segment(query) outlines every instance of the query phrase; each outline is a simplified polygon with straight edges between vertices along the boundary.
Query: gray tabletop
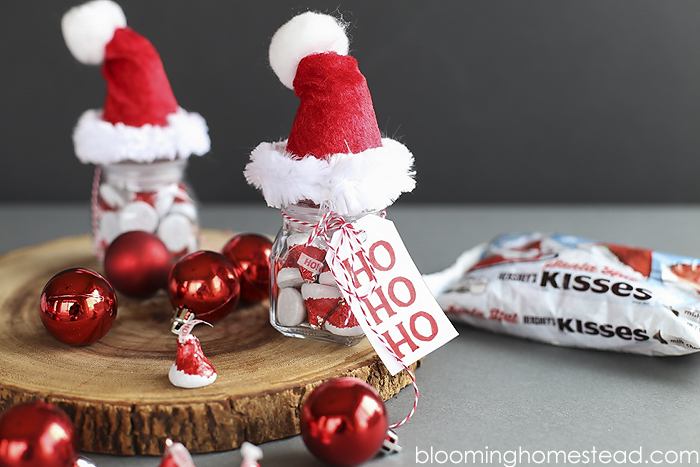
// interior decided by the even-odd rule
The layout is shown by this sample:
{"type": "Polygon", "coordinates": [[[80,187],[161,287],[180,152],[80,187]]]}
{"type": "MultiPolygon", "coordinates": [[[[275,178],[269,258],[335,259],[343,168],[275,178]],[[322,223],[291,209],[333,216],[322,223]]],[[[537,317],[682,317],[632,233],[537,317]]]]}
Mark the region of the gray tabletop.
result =
{"type": "MultiPolygon", "coordinates": [[[[366,463],[370,466],[437,465],[476,464],[464,461],[464,454],[485,456],[481,465],[551,465],[579,462],[584,465],[614,465],[624,460],[628,463],[695,465],[700,447],[700,405],[697,401],[700,387],[700,355],[658,358],[556,347],[491,333],[457,325],[460,336],[426,358],[417,375],[421,398],[415,417],[397,431],[404,452],[366,463]]],[[[431,273],[449,266],[461,252],[500,233],[522,231],[560,232],[611,242],[641,246],[693,257],[700,257],[700,208],[685,206],[426,206],[399,205],[388,210],[421,272],[431,273]]],[[[62,236],[88,233],[90,224],[88,206],[0,205],[0,253],[62,236]]],[[[274,234],[282,223],[278,211],[260,206],[202,206],[202,227],[274,234]]],[[[299,436],[263,444],[263,466],[321,466],[305,448],[299,436]]],[[[118,457],[86,454],[99,467],[159,466],[158,457],[118,457]]],[[[239,466],[241,459],[238,451],[194,456],[197,467],[239,466]]],[[[408,387],[386,404],[393,421],[401,419],[411,407],[413,395],[408,387]]]]}

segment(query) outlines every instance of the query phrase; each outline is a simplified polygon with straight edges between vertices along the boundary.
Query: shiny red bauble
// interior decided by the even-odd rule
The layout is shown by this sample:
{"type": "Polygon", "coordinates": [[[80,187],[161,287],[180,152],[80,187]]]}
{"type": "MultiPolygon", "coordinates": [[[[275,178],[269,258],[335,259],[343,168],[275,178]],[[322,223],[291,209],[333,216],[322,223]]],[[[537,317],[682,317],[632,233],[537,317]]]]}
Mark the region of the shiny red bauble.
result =
{"type": "Polygon", "coordinates": [[[122,234],[113,241],[105,252],[104,263],[105,275],[117,291],[129,296],[139,298],[148,297],[165,286],[172,263],[172,257],[164,243],[154,234],[143,231],[130,231],[122,234]]]}
{"type": "Polygon", "coordinates": [[[379,450],[387,434],[388,426],[388,417],[384,403],[375,389],[365,382],[356,378],[345,377],[331,380],[319,386],[309,395],[302,408],[300,417],[301,433],[304,442],[311,453],[324,462],[340,466],[356,466],[374,457],[379,450]]]}
{"type": "Polygon", "coordinates": [[[60,272],[47,282],[41,294],[40,299],[41,320],[49,333],[59,340],[70,345],[80,346],[93,343],[105,335],[111,327],[117,315],[117,299],[113,287],[99,274],[89,269],[75,268],[60,272]]]}
{"type": "Polygon", "coordinates": [[[230,239],[222,249],[222,253],[236,268],[240,278],[241,286],[241,299],[248,302],[259,302],[269,297],[270,291],[270,258],[272,242],[269,238],[258,234],[246,233],[237,235],[230,239]]]}
{"type": "Polygon", "coordinates": [[[239,280],[233,265],[221,254],[216,252],[203,250],[192,253],[182,258],[172,267],[168,279],[168,292],[171,303],[176,308],[185,307],[194,313],[197,318],[211,323],[221,319],[232,311],[238,303],[240,292],[239,280]]]}
{"type": "Polygon", "coordinates": [[[44,402],[30,402],[11,407],[0,413],[0,467],[73,467],[77,458],[77,440],[75,436],[73,424],[64,412],[54,406],[44,402]]]}

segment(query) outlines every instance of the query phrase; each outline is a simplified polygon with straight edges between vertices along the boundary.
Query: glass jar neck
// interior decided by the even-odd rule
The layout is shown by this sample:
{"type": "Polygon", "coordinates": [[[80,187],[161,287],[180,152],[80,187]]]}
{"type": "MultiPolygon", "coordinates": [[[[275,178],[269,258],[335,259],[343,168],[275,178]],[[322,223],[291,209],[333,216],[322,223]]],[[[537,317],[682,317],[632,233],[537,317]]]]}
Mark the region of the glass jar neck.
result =
{"type": "Polygon", "coordinates": [[[140,190],[144,190],[155,189],[166,184],[178,183],[183,180],[187,163],[187,159],[176,159],[174,160],[165,160],[147,163],[124,162],[113,164],[106,164],[102,166],[104,183],[105,182],[115,186],[128,189],[132,184],[136,184],[140,190]]]}
{"type": "MultiPolygon", "coordinates": [[[[282,207],[281,211],[283,215],[285,224],[289,224],[298,229],[304,230],[312,228],[319,223],[328,210],[322,207],[303,204],[295,204],[282,207]]],[[[384,210],[377,210],[375,211],[366,211],[355,214],[340,216],[347,222],[353,222],[367,215],[376,215],[384,210]]]]}

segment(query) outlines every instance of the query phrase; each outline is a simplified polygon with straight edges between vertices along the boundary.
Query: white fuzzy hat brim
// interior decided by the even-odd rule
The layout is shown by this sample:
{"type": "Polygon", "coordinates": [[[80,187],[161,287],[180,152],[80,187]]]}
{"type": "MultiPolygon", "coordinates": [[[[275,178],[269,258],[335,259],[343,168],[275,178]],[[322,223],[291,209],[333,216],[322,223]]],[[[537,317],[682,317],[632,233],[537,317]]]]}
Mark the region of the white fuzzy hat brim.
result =
{"type": "Polygon", "coordinates": [[[208,376],[189,374],[182,370],[178,369],[176,364],[173,364],[170,369],[168,374],[170,382],[177,387],[190,389],[203,387],[212,384],[217,378],[217,373],[213,373],[212,375],[208,376]]]}
{"type": "Polygon", "coordinates": [[[167,117],[168,126],[145,125],[141,127],[128,126],[121,123],[113,124],[102,119],[102,111],[95,109],[88,110],[80,117],[73,134],[74,147],[76,155],[81,162],[101,165],[129,161],[147,163],[157,160],[173,160],[179,158],[186,158],[193,154],[201,156],[210,150],[210,140],[206,123],[203,116],[180,109],[167,117]]]}
{"type": "Polygon", "coordinates": [[[369,149],[357,154],[336,154],[329,156],[328,160],[321,160],[314,157],[306,157],[298,160],[286,152],[286,141],[275,143],[262,143],[252,152],[244,173],[248,183],[261,190],[268,205],[277,208],[291,205],[303,200],[310,200],[319,205],[327,205],[335,212],[342,215],[353,215],[368,211],[380,210],[390,205],[404,192],[411,192],[415,186],[413,166],[414,159],[412,153],[402,144],[392,139],[383,138],[381,147],[369,149]]]}

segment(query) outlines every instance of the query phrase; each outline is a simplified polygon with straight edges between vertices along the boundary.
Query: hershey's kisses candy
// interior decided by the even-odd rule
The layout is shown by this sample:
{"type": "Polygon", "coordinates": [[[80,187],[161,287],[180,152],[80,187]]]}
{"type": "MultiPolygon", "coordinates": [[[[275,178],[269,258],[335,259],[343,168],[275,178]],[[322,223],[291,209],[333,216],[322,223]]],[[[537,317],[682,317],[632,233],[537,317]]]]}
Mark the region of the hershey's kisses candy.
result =
{"type": "Polygon", "coordinates": [[[285,326],[296,326],[304,322],[307,316],[307,311],[301,293],[294,288],[288,287],[281,290],[278,295],[277,310],[277,320],[280,325],[285,326]]]}

